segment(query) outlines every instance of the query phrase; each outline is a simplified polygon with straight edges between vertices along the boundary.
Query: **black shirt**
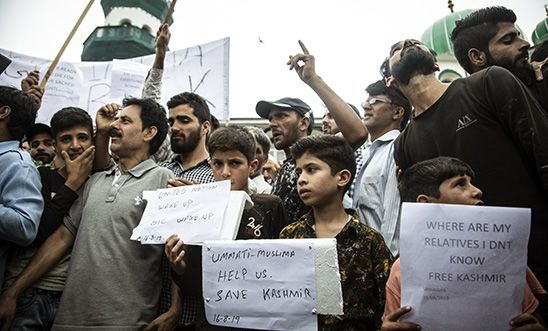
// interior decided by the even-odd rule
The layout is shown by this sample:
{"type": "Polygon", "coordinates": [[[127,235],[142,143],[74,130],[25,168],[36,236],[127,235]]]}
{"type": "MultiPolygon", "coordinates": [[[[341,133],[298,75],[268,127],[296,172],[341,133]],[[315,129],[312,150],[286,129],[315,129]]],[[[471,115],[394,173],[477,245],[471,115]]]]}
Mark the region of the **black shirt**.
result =
{"type": "Polygon", "coordinates": [[[425,111],[414,118],[395,142],[395,156],[397,165],[403,170],[418,162],[439,156],[449,156],[456,157],[468,163],[476,173],[474,183],[484,192],[483,199],[487,205],[519,207],[527,207],[532,209],[531,233],[529,242],[528,264],[545,288],[548,284],[548,116],[520,81],[508,71],[499,67],[493,66],[463,79],[455,80],[437,101],[425,111]]]}

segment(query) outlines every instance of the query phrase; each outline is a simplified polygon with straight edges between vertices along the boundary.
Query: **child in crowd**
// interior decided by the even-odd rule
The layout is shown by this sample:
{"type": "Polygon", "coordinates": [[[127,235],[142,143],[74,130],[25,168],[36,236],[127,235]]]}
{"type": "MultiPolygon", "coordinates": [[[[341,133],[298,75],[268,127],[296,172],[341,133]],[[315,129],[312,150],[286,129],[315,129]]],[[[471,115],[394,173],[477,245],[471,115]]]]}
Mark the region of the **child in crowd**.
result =
{"type": "Polygon", "coordinates": [[[291,147],[291,153],[296,161],[296,167],[299,177],[297,182],[299,196],[307,206],[312,207],[312,211],[306,214],[298,221],[284,228],[279,238],[336,238],[343,297],[343,315],[318,315],[319,330],[378,330],[381,323],[381,316],[384,308],[385,286],[392,260],[392,256],[379,233],[360,222],[356,213],[352,210],[345,210],[342,203],[344,194],[352,182],[356,167],[353,149],[342,137],[325,135],[305,137],[299,140],[291,147]]]}
{"type": "MultiPolygon", "coordinates": [[[[249,183],[249,177],[256,169],[258,162],[255,157],[256,147],[254,138],[248,131],[241,127],[232,126],[219,129],[212,133],[207,144],[210,155],[210,165],[216,181],[231,180],[231,190],[241,190],[249,194],[254,204],[251,208],[245,209],[242,216],[239,230],[236,239],[277,239],[281,229],[287,224],[287,217],[281,199],[276,196],[268,194],[251,194],[248,187],[249,183]]],[[[182,240],[177,235],[173,235],[168,238],[165,247],[165,252],[175,273],[172,278],[180,287],[183,283],[185,289],[200,291],[195,294],[202,296],[202,280],[201,246],[185,246],[182,240]]],[[[233,330],[228,328],[213,326],[206,321],[203,301],[199,308],[196,323],[196,330],[233,330]]]]}
{"type": "MultiPolygon", "coordinates": [[[[474,173],[470,166],[457,158],[445,157],[438,157],[433,159],[420,162],[407,169],[401,176],[398,187],[402,202],[437,203],[473,205],[482,205],[482,191],[472,184],[474,173]]],[[[412,309],[410,306],[401,307],[400,259],[398,258],[392,267],[389,279],[386,285],[386,306],[381,330],[387,331],[392,330],[420,330],[420,326],[414,323],[397,321],[412,309]]],[[[542,320],[536,311],[540,303],[534,295],[545,296],[545,291],[529,268],[527,268],[525,294],[523,304],[523,313],[510,321],[510,325],[513,331],[524,330],[545,330],[533,314],[542,320]]]]}

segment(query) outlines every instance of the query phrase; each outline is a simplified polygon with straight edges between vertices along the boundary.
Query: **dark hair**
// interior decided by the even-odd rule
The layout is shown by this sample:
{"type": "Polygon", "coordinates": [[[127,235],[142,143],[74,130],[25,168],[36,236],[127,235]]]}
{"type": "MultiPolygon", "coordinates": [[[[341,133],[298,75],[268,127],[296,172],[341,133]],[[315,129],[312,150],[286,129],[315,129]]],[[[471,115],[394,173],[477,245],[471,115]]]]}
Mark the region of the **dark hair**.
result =
{"type": "Polygon", "coordinates": [[[249,127],[245,127],[253,136],[258,144],[261,145],[265,154],[268,154],[270,150],[271,144],[270,140],[266,133],[262,130],[256,127],[251,127],[247,126],[249,127]]]}
{"type": "Polygon", "coordinates": [[[54,114],[50,121],[52,135],[55,139],[59,132],[65,130],[70,129],[76,126],[84,126],[89,132],[91,138],[93,135],[93,123],[92,119],[88,113],[84,110],[80,108],[76,107],[65,107],[58,111],[54,114]]]}
{"type": "Polygon", "coordinates": [[[400,106],[404,109],[404,113],[401,119],[400,124],[400,129],[403,130],[409,121],[411,114],[411,104],[403,94],[397,89],[392,86],[386,86],[385,81],[380,80],[373,83],[366,87],[366,92],[371,96],[380,95],[384,95],[388,97],[393,105],[400,106]]]}
{"type": "Polygon", "coordinates": [[[548,40],[544,40],[541,44],[535,46],[533,53],[531,55],[530,60],[539,62],[544,60],[548,55],[548,40]]]}
{"type": "Polygon", "coordinates": [[[168,110],[174,108],[178,106],[187,104],[191,106],[193,110],[193,114],[197,117],[200,124],[204,123],[205,121],[212,122],[211,113],[206,101],[202,97],[197,94],[190,92],[183,92],[172,97],[167,103],[168,110]]]}
{"type": "Polygon", "coordinates": [[[239,151],[245,156],[249,163],[255,159],[256,147],[254,137],[245,129],[238,126],[228,126],[216,130],[211,134],[207,145],[210,156],[216,151],[220,151],[224,152],[229,151],[239,151]]]}
{"type": "Polygon", "coordinates": [[[158,103],[152,99],[148,98],[143,99],[135,98],[128,98],[123,100],[123,106],[126,107],[132,105],[140,106],[141,110],[140,114],[140,118],[142,122],[142,129],[152,127],[156,127],[157,131],[156,135],[153,138],[150,143],[149,155],[152,155],[156,153],[166,138],[169,126],[165,109],[158,103]]]}
{"type": "Polygon", "coordinates": [[[37,112],[38,109],[33,97],[28,95],[21,91],[12,87],[4,86],[0,86],[0,107],[6,106],[10,107],[11,111],[7,124],[8,131],[13,138],[19,141],[23,139],[25,133],[35,121],[37,112]]]}
{"type": "Polygon", "coordinates": [[[421,194],[425,194],[435,198],[440,198],[439,186],[446,180],[458,176],[468,175],[473,179],[475,175],[471,167],[466,163],[456,158],[442,156],[417,163],[404,171],[399,180],[398,188],[402,202],[416,202],[417,197],[421,194]]]}
{"type": "Polygon", "coordinates": [[[489,41],[495,36],[499,29],[496,24],[502,22],[515,23],[516,17],[513,11],[501,6],[483,8],[473,12],[463,19],[457,21],[456,25],[451,34],[451,40],[454,45],[454,53],[460,65],[469,73],[473,73],[473,66],[467,54],[470,49],[475,48],[489,54],[488,47],[489,41]]]}
{"type": "Polygon", "coordinates": [[[26,133],[25,136],[27,141],[30,142],[34,139],[33,138],[39,134],[46,134],[50,136],[50,137],[54,137],[50,126],[47,125],[42,123],[34,123],[26,133]]]}
{"type": "Polygon", "coordinates": [[[331,174],[334,175],[342,170],[348,170],[351,174],[351,178],[343,190],[346,192],[352,183],[356,170],[356,164],[354,152],[352,148],[344,138],[334,135],[317,135],[305,137],[300,139],[290,147],[291,156],[296,160],[303,156],[303,154],[308,153],[324,162],[328,164],[331,169],[331,174]]]}

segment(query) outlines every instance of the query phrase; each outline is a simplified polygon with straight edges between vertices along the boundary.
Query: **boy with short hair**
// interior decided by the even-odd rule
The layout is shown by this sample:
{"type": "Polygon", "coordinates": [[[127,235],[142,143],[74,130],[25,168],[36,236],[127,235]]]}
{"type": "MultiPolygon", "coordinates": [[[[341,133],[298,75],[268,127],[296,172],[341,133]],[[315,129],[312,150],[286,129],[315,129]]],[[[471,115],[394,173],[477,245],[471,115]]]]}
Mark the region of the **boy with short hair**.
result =
{"type": "MultiPolygon", "coordinates": [[[[93,123],[91,117],[85,110],[75,107],[65,107],[54,114],[51,120],[51,128],[47,126],[50,135],[55,139],[54,148],[59,167],[55,168],[43,166],[38,168],[42,185],[41,191],[44,202],[44,206],[37,235],[31,245],[24,247],[18,247],[9,261],[6,270],[6,291],[0,298],[0,316],[9,316],[13,319],[13,323],[9,318],[3,321],[6,325],[10,323],[13,330],[26,329],[39,329],[50,330],[64,289],[70,262],[70,251],[66,253],[54,267],[18,295],[11,295],[15,290],[9,287],[14,283],[40,247],[52,233],[60,227],[66,214],[79,196],[80,190],[91,173],[94,154],[93,137],[93,123]],[[11,310],[10,314],[5,312],[11,310]]],[[[28,138],[33,141],[32,135],[28,138]]]]}
{"type": "MultiPolygon", "coordinates": [[[[231,180],[231,190],[241,190],[249,194],[254,205],[243,212],[238,232],[237,239],[277,239],[281,229],[287,224],[287,218],[282,201],[278,196],[268,194],[250,193],[248,186],[249,177],[256,169],[258,162],[255,156],[256,147],[254,138],[248,131],[243,128],[235,126],[231,126],[218,129],[210,135],[207,146],[210,154],[210,165],[216,181],[231,180]]],[[[166,240],[165,252],[175,273],[172,277],[180,288],[184,283],[184,289],[195,290],[197,295],[202,296],[202,279],[201,246],[186,246],[176,235],[172,235],[166,240]]],[[[202,300],[197,313],[196,330],[231,330],[231,328],[220,327],[211,325],[206,321],[204,308],[202,300]]]]}
{"type": "Polygon", "coordinates": [[[303,137],[291,147],[291,155],[296,161],[296,167],[299,177],[297,182],[299,196],[307,206],[313,207],[311,211],[303,216],[300,220],[284,228],[280,234],[280,238],[336,238],[339,265],[342,286],[344,315],[339,316],[329,315],[318,315],[319,330],[377,330],[381,323],[381,317],[384,306],[384,290],[392,260],[392,256],[381,235],[371,228],[361,223],[356,213],[352,209],[345,210],[342,203],[344,194],[352,182],[356,167],[353,150],[343,138],[330,135],[303,137]]]}
{"type": "MultiPolygon", "coordinates": [[[[422,161],[409,168],[401,175],[398,187],[402,202],[437,203],[473,205],[482,205],[482,191],[473,185],[474,172],[468,164],[456,158],[448,157],[438,157],[433,159],[422,161]]],[[[401,307],[400,259],[398,258],[392,267],[389,279],[386,285],[386,303],[383,321],[381,330],[419,330],[420,326],[410,322],[398,322],[399,318],[411,310],[410,306],[401,307]]],[[[523,330],[545,330],[531,314],[537,310],[539,303],[533,294],[546,295],[545,291],[529,268],[527,268],[525,294],[522,307],[524,312],[510,321],[510,325],[514,331],[523,330]]]]}

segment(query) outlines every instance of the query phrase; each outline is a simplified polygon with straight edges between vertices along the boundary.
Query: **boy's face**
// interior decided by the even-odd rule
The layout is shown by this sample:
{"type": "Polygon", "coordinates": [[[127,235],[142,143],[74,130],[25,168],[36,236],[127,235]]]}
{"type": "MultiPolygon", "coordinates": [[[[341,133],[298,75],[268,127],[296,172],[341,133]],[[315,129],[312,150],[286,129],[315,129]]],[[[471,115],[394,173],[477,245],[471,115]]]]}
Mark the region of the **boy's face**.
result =
{"type": "Polygon", "coordinates": [[[250,164],[244,154],[239,151],[232,150],[234,151],[216,151],[212,154],[210,163],[213,174],[216,181],[229,180],[231,181],[231,190],[241,190],[249,193],[248,190],[248,179],[250,175],[257,167],[257,160],[253,160],[250,164]]]}
{"type": "Polygon", "coordinates": [[[296,170],[299,175],[297,186],[299,195],[303,202],[308,206],[316,206],[328,203],[341,190],[345,187],[349,180],[350,174],[348,171],[344,170],[334,175],[332,175],[330,166],[325,162],[308,153],[306,153],[296,160],[296,170]]]}
{"type": "Polygon", "coordinates": [[[430,197],[431,201],[429,202],[452,204],[474,205],[483,204],[482,198],[482,191],[473,185],[469,176],[465,175],[453,177],[442,182],[439,188],[440,194],[438,199],[430,197]]]}
{"type": "Polygon", "coordinates": [[[88,127],[82,125],[78,125],[71,128],[64,130],[59,131],[56,136],[56,141],[55,146],[56,152],[60,155],[62,151],[66,152],[72,161],[76,158],[92,145],[93,145],[92,135],[88,127]]]}

